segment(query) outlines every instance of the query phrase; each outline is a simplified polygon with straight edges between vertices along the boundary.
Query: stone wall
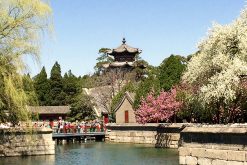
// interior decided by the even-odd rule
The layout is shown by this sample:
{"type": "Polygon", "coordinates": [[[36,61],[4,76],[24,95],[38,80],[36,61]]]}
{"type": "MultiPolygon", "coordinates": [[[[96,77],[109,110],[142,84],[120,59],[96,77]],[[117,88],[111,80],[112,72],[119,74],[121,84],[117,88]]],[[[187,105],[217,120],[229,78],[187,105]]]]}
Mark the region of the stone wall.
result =
{"type": "Polygon", "coordinates": [[[247,125],[195,125],[192,127],[187,127],[180,133],[181,139],[181,143],[179,149],[179,164],[202,165],[247,165],[247,125]]]}
{"type": "Polygon", "coordinates": [[[148,144],[152,144],[156,147],[174,148],[178,148],[180,136],[180,131],[184,128],[184,124],[144,124],[146,125],[136,124],[127,123],[123,124],[109,124],[108,123],[107,128],[109,131],[105,138],[112,142],[125,143],[135,143],[148,144]]]}
{"type": "Polygon", "coordinates": [[[17,156],[38,155],[42,155],[55,154],[55,143],[52,139],[52,130],[47,128],[39,128],[34,130],[30,129],[12,128],[10,129],[0,129],[0,157],[7,156],[17,156]]]}

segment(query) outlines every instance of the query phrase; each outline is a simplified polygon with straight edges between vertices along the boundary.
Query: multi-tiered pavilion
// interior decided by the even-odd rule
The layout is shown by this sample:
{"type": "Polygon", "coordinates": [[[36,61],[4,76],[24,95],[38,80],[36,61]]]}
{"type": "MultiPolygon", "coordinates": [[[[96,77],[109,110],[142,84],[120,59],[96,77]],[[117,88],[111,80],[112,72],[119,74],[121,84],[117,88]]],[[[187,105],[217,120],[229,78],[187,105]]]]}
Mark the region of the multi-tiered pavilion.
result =
{"type": "Polygon", "coordinates": [[[126,44],[126,41],[124,37],[120,46],[114,49],[112,49],[107,52],[108,56],[110,56],[113,58],[113,62],[105,64],[102,66],[106,69],[110,69],[117,68],[126,69],[130,70],[136,67],[135,62],[137,60],[137,56],[142,52],[139,48],[135,48],[130,46],[126,44]]]}

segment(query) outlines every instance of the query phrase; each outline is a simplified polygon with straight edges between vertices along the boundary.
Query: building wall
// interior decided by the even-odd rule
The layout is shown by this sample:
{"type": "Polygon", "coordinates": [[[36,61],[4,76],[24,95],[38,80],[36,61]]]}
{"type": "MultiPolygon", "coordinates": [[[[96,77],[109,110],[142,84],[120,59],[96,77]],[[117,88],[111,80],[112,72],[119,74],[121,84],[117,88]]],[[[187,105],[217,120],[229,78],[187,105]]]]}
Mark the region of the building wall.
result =
{"type": "Polygon", "coordinates": [[[125,123],[125,111],[128,110],[129,118],[129,123],[136,123],[136,121],[134,111],[132,106],[128,100],[126,98],[120,107],[116,112],[116,123],[125,123]]]}
{"type": "Polygon", "coordinates": [[[107,139],[112,142],[125,143],[133,143],[148,144],[152,144],[156,147],[165,148],[178,148],[180,136],[180,134],[179,134],[183,127],[182,124],[172,124],[168,125],[152,124],[147,124],[143,125],[139,124],[134,124],[128,123],[130,124],[110,124],[106,127],[109,131],[107,135],[106,134],[106,139],[107,139]]]}
{"type": "Polygon", "coordinates": [[[29,129],[25,130],[18,128],[13,128],[9,129],[0,129],[0,157],[11,156],[17,156],[38,155],[48,155],[55,154],[55,143],[52,139],[52,130],[50,129],[45,128],[41,128],[33,130],[29,129]]]}
{"type": "Polygon", "coordinates": [[[247,164],[247,146],[246,148],[247,142],[247,129],[246,125],[237,125],[239,126],[233,125],[204,125],[198,126],[194,125],[193,127],[187,127],[180,133],[181,139],[181,144],[179,148],[179,160],[180,164],[185,165],[185,164],[196,165],[243,165],[247,164]]]}

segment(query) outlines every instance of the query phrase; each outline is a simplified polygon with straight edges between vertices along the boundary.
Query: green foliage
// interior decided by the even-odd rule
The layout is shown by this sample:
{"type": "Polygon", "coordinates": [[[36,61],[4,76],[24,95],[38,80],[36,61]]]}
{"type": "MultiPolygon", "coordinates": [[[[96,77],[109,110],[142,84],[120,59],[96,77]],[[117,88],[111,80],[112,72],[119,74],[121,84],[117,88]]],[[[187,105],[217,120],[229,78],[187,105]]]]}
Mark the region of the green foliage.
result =
{"type": "Polygon", "coordinates": [[[73,74],[71,71],[70,69],[67,74],[66,72],[63,78],[63,90],[66,95],[64,104],[67,105],[69,105],[73,103],[75,98],[81,90],[80,91],[81,87],[80,82],[78,78],[74,75],[73,74]]]}
{"type": "Polygon", "coordinates": [[[23,59],[26,55],[30,55],[36,59],[38,59],[39,55],[39,47],[41,32],[45,32],[48,28],[51,22],[50,19],[51,9],[48,4],[40,0],[33,1],[29,0],[24,1],[14,0],[7,0],[5,1],[1,0],[0,3],[0,109],[1,121],[9,121],[16,125],[20,121],[27,121],[29,116],[26,106],[30,101],[24,90],[22,77],[20,74],[25,68],[26,64],[23,59]],[[4,115],[7,118],[3,119],[4,115]],[[8,115],[5,115],[7,111],[8,115]]]}
{"type": "Polygon", "coordinates": [[[171,55],[170,57],[165,59],[161,64],[159,67],[159,75],[160,87],[166,91],[170,90],[172,86],[173,86],[179,83],[181,78],[182,72],[184,71],[185,67],[184,60],[186,59],[180,56],[171,55]]]}
{"type": "Polygon", "coordinates": [[[70,112],[68,120],[72,121],[72,122],[77,120],[80,121],[86,119],[95,119],[93,108],[93,104],[91,103],[91,99],[90,97],[86,95],[82,92],[75,98],[75,102],[71,104],[71,112],[70,112]]]}
{"type": "Polygon", "coordinates": [[[31,113],[30,116],[32,117],[30,117],[32,121],[38,121],[39,120],[39,116],[38,113],[31,113]]]}
{"type": "Polygon", "coordinates": [[[98,78],[98,76],[96,75],[90,76],[92,75],[85,75],[80,79],[80,83],[83,89],[84,88],[92,88],[97,86],[98,78]]]}
{"type": "Polygon", "coordinates": [[[23,91],[22,77],[17,73],[12,70],[7,74],[3,76],[1,74],[0,83],[0,110],[1,120],[2,122],[7,121],[5,120],[12,122],[15,126],[20,121],[24,121],[28,120],[28,112],[26,108],[27,102],[27,96],[24,90],[23,91]],[[8,115],[5,114],[8,113],[8,115]]]}
{"type": "Polygon", "coordinates": [[[114,59],[109,56],[108,56],[107,52],[111,49],[107,48],[101,48],[98,53],[99,53],[99,57],[95,60],[97,60],[96,66],[94,68],[97,74],[100,74],[103,70],[104,69],[102,65],[108,63],[112,62],[113,60],[114,59]]]}
{"type": "Polygon", "coordinates": [[[40,106],[51,105],[51,98],[50,94],[51,88],[50,83],[47,77],[47,73],[46,72],[45,67],[43,67],[40,73],[34,77],[34,86],[38,99],[39,104],[40,106]]]}
{"type": "Polygon", "coordinates": [[[148,78],[145,79],[140,82],[136,91],[135,99],[134,104],[134,109],[137,109],[139,106],[142,98],[146,98],[146,96],[147,96],[149,92],[153,90],[155,94],[158,94],[160,90],[160,83],[158,78],[154,75],[149,75],[148,78]]]}
{"type": "MultiPolygon", "coordinates": [[[[82,86],[88,85],[89,84],[88,80],[92,81],[91,78],[87,76],[77,78],[70,70],[64,74],[64,77],[61,76],[61,70],[60,66],[57,61],[52,68],[51,75],[50,79],[47,79],[47,75],[44,66],[41,71],[34,79],[35,88],[39,99],[40,105],[44,106],[48,106],[71,105],[71,112],[68,119],[71,121],[80,120],[86,118],[94,118],[94,112],[92,109],[92,105],[89,97],[83,94],[82,90],[82,86]]],[[[37,119],[37,116],[35,114],[31,114],[32,119],[37,119]]]]}
{"type": "Polygon", "coordinates": [[[58,61],[57,63],[56,61],[51,70],[50,82],[51,88],[50,94],[51,98],[51,105],[54,106],[64,105],[64,100],[66,95],[63,91],[63,83],[61,73],[61,69],[59,63],[58,65],[58,61]]]}
{"type": "Polygon", "coordinates": [[[111,112],[113,112],[113,111],[119,103],[123,97],[125,93],[125,92],[129,91],[128,92],[134,93],[137,87],[136,84],[135,84],[131,82],[129,82],[129,83],[122,87],[121,91],[119,92],[113,97],[111,105],[111,112]]]}
{"type": "Polygon", "coordinates": [[[25,75],[23,75],[23,88],[27,96],[27,99],[28,105],[32,106],[37,105],[38,105],[38,98],[34,87],[34,83],[29,74],[25,75]]]}
{"type": "Polygon", "coordinates": [[[134,62],[135,67],[136,66],[132,72],[136,73],[135,74],[135,80],[138,81],[142,79],[145,74],[146,74],[148,68],[149,69],[151,67],[148,63],[148,62],[139,58],[138,60],[134,62]]]}

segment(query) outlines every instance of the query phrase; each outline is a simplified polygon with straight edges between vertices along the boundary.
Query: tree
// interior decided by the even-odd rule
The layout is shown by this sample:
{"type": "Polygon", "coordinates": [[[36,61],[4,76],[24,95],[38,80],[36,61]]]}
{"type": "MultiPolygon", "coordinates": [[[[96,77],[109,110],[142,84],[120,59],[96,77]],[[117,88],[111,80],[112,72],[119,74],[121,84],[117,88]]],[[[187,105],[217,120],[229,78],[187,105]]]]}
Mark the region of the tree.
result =
{"type": "Polygon", "coordinates": [[[50,82],[51,86],[50,97],[51,95],[51,105],[54,106],[64,105],[64,103],[66,95],[63,90],[63,83],[61,73],[61,69],[59,63],[58,65],[58,61],[57,63],[56,61],[51,70],[50,82]]]}
{"type": "Polygon", "coordinates": [[[51,87],[50,83],[47,77],[47,73],[46,72],[45,67],[43,67],[40,73],[34,77],[34,85],[35,89],[38,99],[38,101],[40,106],[47,106],[51,104],[51,99],[50,95],[51,87]]]}
{"type": "Polygon", "coordinates": [[[63,78],[63,90],[66,95],[65,101],[64,103],[65,105],[69,105],[73,103],[75,98],[79,93],[81,90],[80,91],[81,85],[80,86],[79,81],[77,77],[73,74],[72,73],[70,69],[67,74],[66,72],[63,78]]]}
{"type": "Polygon", "coordinates": [[[23,88],[27,96],[27,101],[28,105],[32,106],[37,105],[38,105],[38,98],[36,92],[35,93],[34,83],[29,74],[25,75],[23,75],[23,88]]]}
{"type": "Polygon", "coordinates": [[[159,78],[161,90],[162,89],[166,91],[170,90],[172,86],[173,86],[179,83],[181,78],[181,76],[185,68],[184,58],[180,56],[171,55],[171,56],[167,58],[163,61],[159,67],[159,78]]]}
{"type": "Polygon", "coordinates": [[[171,118],[172,117],[178,112],[181,107],[182,103],[176,100],[176,89],[171,89],[171,91],[167,92],[162,91],[156,98],[154,94],[155,93],[151,92],[150,92],[145,99],[142,99],[140,107],[137,109],[135,113],[137,122],[142,124],[154,122],[156,122],[154,123],[166,121],[164,122],[169,122],[171,118]]]}
{"type": "MultiPolygon", "coordinates": [[[[152,91],[153,91],[156,96],[160,91],[160,84],[159,80],[155,74],[149,74],[147,78],[143,79],[139,84],[136,90],[135,100],[134,101],[134,105],[133,105],[136,110],[140,105],[142,99],[147,97],[148,93],[152,91]]],[[[156,71],[152,71],[150,72],[154,72],[156,71]]]]}
{"type": "Polygon", "coordinates": [[[98,53],[99,54],[101,55],[96,59],[97,61],[96,66],[94,67],[96,71],[97,74],[99,74],[104,70],[103,65],[104,64],[109,63],[113,61],[113,60],[114,59],[109,56],[108,56],[107,52],[111,49],[107,48],[101,48],[98,53]]]}
{"type": "Polygon", "coordinates": [[[78,96],[76,96],[75,100],[71,105],[71,111],[69,115],[69,120],[72,121],[72,122],[77,120],[80,121],[87,118],[90,119],[95,119],[93,108],[93,104],[91,102],[91,98],[83,93],[82,91],[78,96]]]}
{"type": "Polygon", "coordinates": [[[4,110],[7,110],[9,115],[7,119],[15,125],[21,120],[28,120],[29,113],[26,108],[27,102],[27,97],[23,89],[22,76],[20,75],[25,67],[25,63],[23,57],[27,55],[30,55],[36,59],[38,59],[39,53],[39,47],[41,32],[45,32],[51,24],[50,17],[51,13],[51,9],[48,4],[40,0],[33,0],[35,1],[27,0],[8,0],[0,0],[0,85],[0,110],[2,115],[4,110]]]}
{"type": "Polygon", "coordinates": [[[122,99],[127,91],[133,93],[135,93],[136,88],[136,84],[131,82],[130,82],[124,86],[123,87],[112,99],[111,104],[111,109],[112,113],[114,109],[115,110],[116,107],[122,99]]]}
{"type": "Polygon", "coordinates": [[[218,123],[221,122],[221,114],[230,114],[231,110],[234,106],[231,104],[238,102],[238,94],[242,87],[240,85],[243,75],[247,75],[247,60],[246,56],[247,52],[247,25],[246,27],[247,19],[247,9],[245,8],[241,14],[240,17],[233,21],[231,24],[225,25],[214,24],[212,29],[209,32],[207,37],[201,42],[199,46],[199,50],[196,55],[193,56],[188,64],[186,71],[183,76],[183,81],[192,84],[200,85],[198,97],[200,98],[202,104],[208,109],[212,109],[212,111],[215,115],[213,120],[218,123]]]}

